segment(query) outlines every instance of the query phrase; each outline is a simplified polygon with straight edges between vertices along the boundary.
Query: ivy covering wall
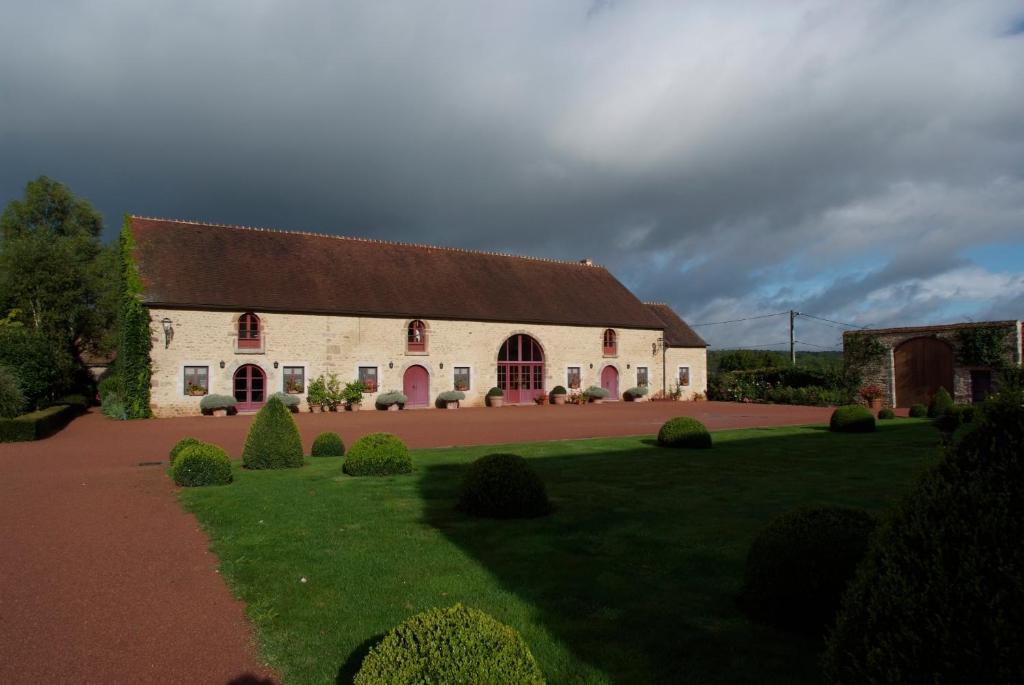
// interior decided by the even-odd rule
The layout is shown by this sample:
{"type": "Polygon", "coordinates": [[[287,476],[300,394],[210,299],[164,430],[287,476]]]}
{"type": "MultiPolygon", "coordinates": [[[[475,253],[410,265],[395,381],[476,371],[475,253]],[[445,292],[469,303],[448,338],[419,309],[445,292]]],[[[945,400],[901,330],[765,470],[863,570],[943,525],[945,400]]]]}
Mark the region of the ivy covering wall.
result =
{"type": "Polygon", "coordinates": [[[148,310],[141,302],[142,284],[133,257],[135,244],[129,228],[129,220],[126,216],[119,240],[121,293],[119,320],[119,343],[116,364],[126,411],[126,419],[151,417],[150,404],[151,352],[150,318],[148,310]]]}
{"type": "Polygon", "coordinates": [[[986,327],[981,327],[961,329],[957,333],[959,348],[958,356],[960,363],[970,366],[980,366],[998,369],[1006,365],[1008,354],[1008,346],[1011,342],[1010,337],[1010,331],[1005,327],[986,327]]]}

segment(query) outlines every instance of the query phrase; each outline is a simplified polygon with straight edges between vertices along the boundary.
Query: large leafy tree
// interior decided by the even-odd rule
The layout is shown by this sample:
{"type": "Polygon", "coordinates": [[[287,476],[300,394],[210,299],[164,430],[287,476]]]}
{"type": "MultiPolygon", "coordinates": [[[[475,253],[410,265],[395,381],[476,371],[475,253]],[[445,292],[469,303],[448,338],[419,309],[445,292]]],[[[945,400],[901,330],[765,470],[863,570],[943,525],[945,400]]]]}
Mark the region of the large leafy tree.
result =
{"type": "Polygon", "coordinates": [[[109,350],[112,344],[111,336],[116,310],[116,257],[112,249],[103,247],[100,242],[102,218],[87,200],[74,195],[67,186],[44,176],[27,183],[23,199],[11,200],[0,217],[0,314],[7,315],[13,310],[18,310],[18,320],[33,331],[47,336],[57,345],[76,352],[89,348],[101,351],[109,350]]]}

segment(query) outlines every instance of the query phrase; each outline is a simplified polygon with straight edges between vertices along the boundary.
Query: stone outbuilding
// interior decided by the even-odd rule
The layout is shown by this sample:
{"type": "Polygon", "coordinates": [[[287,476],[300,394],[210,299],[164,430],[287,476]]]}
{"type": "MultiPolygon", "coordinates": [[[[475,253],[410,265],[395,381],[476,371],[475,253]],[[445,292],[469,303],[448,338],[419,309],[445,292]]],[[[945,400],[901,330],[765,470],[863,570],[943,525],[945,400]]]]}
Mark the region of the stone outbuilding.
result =
{"type": "Polygon", "coordinates": [[[844,359],[847,365],[860,371],[863,385],[879,385],[883,390],[883,403],[888,406],[903,407],[928,403],[940,387],[944,387],[959,404],[978,403],[994,389],[1000,368],[1022,364],[1022,321],[1008,320],[928,326],[849,331],[844,334],[844,359]]]}
{"type": "Polygon", "coordinates": [[[303,407],[311,380],[334,373],[342,384],[359,379],[367,390],[363,405],[371,406],[382,391],[397,390],[406,394],[408,407],[434,407],[441,391],[463,390],[466,405],[483,405],[491,387],[503,389],[505,404],[528,404],[560,385],[574,392],[600,385],[616,400],[634,386],[687,399],[706,393],[706,343],[667,305],[642,302],[606,269],[587,260],[572,262],[424,245],[133,216],[128,218],[135,260],[143,286],[142,301],[149,311],[151,338],[151,409],[156,416],[198,414],[203,394],[233,395],[239,411],[256,411],[275,391],[297,395],[303,407]]]}

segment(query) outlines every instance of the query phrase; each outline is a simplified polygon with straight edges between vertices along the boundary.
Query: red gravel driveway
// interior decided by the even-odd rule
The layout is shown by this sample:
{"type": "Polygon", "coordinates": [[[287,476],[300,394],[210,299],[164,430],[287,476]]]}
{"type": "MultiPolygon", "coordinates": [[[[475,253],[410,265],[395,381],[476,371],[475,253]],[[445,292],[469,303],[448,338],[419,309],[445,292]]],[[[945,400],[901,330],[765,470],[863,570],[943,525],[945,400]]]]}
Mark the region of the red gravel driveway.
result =
{"type": "MultiPolygon", "coordinates": [[[[162,419],[130,422],[114,422],[93,411],[51,438],[33,443],[0,444],[0,683],[259,683],[272,676],[258,660],[242,604],[233,598],[216,571],[217,562],[193,517],[181,509],[164,468],[140,463],[165,460],[170,446],[187,435],[218,443],[239,457],[251,417],[162,419]]],[[[518,407],[297,415],[307,451],[317,433],[327,429],[340,433],[347,445],[365,433],[384,430],[399,434],[414,448],[645,434],[653,434],[667,417],[686,414],[703,420],[711,429],[827,422],[830,409],[705,402],[699,403],[615,403],[585,406],[518,407]]]]}

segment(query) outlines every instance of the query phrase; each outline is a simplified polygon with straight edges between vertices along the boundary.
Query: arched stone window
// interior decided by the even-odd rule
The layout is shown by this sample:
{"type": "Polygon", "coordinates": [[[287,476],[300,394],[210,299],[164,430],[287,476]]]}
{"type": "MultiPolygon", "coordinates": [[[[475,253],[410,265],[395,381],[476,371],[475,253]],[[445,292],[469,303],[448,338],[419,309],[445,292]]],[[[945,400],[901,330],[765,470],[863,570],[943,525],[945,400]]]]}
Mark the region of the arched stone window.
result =
{"type": "Polygon", "coordinates": [[[261,322],[258,316],[250,311],[241,315],[238,320],[238,348],[243,349],[258,349],[262,347],[261,330],[261,322]]]}
{"type": "Polygon", "coordinates": [[[425,353],[427,350],[427,328],[424,322],[420,320],[412,320],[407,327],[407,352],[414,353],[425,353]]]}
{"type": "Polygon", "coordinates": [[[616,332],[612,329],[605,329],[603,336],[603,353],[607,356],[614,356],[617,352],[617,337],[616,332]]]}

